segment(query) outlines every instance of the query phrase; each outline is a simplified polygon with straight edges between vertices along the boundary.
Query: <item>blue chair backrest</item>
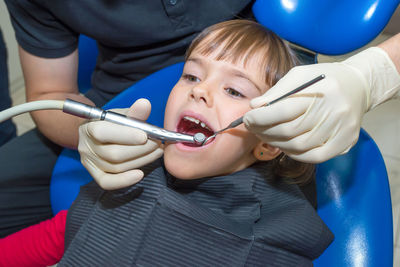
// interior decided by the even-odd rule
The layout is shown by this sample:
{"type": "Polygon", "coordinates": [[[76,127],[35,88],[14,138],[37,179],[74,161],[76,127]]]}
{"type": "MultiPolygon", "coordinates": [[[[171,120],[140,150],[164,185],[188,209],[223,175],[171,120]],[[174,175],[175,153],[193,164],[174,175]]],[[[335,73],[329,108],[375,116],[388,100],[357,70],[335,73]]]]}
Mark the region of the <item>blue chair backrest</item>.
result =
{"type": "Polygon", "coordinates": [[[84,93],[91,88],[91,79],[93,71],[95,68],[97,59],[98,51],[96,44],[96,41],[84,35],[80,35],[79,39],[78,50],[79,57],[78,70],[78,86],[80,93],[84,93]]]}
{"type": "Polygon", "coordinates": [[[357,144],[346,154],[317,165],[317,179],[318,213],[335,235],[335,240],[328,248],[315,262],[315,266],[393,266],[393,236],[392,213],[390,190],[385,164],[378,148],[373,139],[362,129],[357,144]]]}
{"type": "MultiPolygon", "coordinates": [[[[315,262],[315,266],[391,266],[393,255],[391,200],[387,175],[382,157],[375,143],[365,132],[361,131],[358,143],[345,155],[337,157],[317,166],[318,213],[331,229],[335,235],[335,240],[319,259],[315,262]]],[[[129,107],[137,98],[146,97],[151,101],[153,107],[149,122],[162,127],[164,109],[169,93],[175,83],[179,79],[183,64],[179,63],[166,68],[151,75],[126,90],[107,104],[105,108],[129,107]],[[154,90],[145,90],[149,88],[154,88],[154,90]]],[[[80,186],[92,180],[88,172],[80,163],[79,155],[75,150],[64,149],[60,156],[54,169],[51,187],[51,201],[54,214],[63,209],[68,209],[72,202],[78,194],[80,186]]]]}

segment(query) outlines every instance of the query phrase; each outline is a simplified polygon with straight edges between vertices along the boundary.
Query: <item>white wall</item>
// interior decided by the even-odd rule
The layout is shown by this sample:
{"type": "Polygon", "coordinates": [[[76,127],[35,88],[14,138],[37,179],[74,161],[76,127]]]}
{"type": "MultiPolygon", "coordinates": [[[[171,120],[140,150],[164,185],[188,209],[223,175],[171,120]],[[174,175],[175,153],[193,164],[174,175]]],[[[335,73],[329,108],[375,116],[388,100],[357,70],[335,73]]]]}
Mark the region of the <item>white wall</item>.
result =
{"type": "Polygon", "coordinates": [[[8,60],[10,88],[11,92],[12,91],[16,90],[24,86],[23,77],[18,55],[17,42],[16,43],[14,32],[10,21],[9,14],[4,1],[0,1],[0,28],[3,34],[6,45],[8,52],[8,60]]]}

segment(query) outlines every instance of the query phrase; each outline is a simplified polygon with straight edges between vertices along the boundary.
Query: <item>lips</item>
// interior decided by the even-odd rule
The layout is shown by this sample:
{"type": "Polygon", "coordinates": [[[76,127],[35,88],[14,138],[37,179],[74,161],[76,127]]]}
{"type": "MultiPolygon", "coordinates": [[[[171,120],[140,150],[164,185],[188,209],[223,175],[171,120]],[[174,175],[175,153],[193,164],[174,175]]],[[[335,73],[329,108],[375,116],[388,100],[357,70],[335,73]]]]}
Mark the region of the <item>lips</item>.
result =
{"type": "MultiPolygon", "coordinates": [[[[214,132],[210,126],[205,122],[194,116],[184,115],[180,120],[177,126],[177,131],[181,133],[192,135],[194,135],[197,133],[201,133],[208,137],[214,134],[214,132]]],[[[184,143],[185,145],[190,146],[197,146],[199,145],[188,143],[184,143]]]]}

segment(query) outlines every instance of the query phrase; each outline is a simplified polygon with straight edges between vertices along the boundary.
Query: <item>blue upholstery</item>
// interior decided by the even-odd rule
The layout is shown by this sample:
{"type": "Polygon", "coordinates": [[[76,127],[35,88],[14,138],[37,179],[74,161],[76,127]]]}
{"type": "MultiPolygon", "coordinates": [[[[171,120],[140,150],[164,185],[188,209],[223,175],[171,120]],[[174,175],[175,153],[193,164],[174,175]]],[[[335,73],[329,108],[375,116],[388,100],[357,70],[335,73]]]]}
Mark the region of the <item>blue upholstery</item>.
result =
{"type": "MultiPolygon", "coordinates": [[[[317,166],[318,213],[335,234],[335,240],[319,259],[315,260],[315,266],[392,266],[393,256],[393,232],[390,194],[387,175],[384,163],[377,146],[365,131],[361,130],[358,143],[345,155],[337,157],[317,166]]],[[[319,53],[336,55],[346,53],[363,46],[379,34],[386,24],[399,2],[398,0],[361,0],[357,1],[339,0],[330,1],[294,0],[273,1],[269,0],[258,0],[252,8],[259,22],[276,32],[282,37],[294,43],[319,53]]],[[[142,80],[119,95],[107,104],[104,108],[127,107],[140,97],[146,97],[151,101],[153,108],[149,122],[162,127],[164,107],[170,90],[178,79],[182,68],[182,63],[164,69],[142,80]]],[[[54,170],[51,185],[51,201],[54,214],[63,209],[68,209],[78,193],[79,186],[93,180],[79,161],[79,155],[76,151],[65,149],[60,156],[54,170]]]]}
{"type": "Polygon", "coordinates": [[[98,50],[96,46],[96,41],[84,35],[80,35],[79,39],[78,50],[79,57],[78,70],[78,85],[80,93],[84,93],[91,88],[91,77],[94,69],[96,65],[96,59],[98,54],[98,50]]]}
{"type": "Polygon", "coordinates": [[[375,0],[340,0],[326,1],[304,0],[283,0],[279,1],[263,0],[257,0],[253,7],[253,11],[257,20],[268,28],[274,31],[283,38],[315,52],[330,55],[339,55],[347,53],[359,48],[370,42],[383,30],[400,1],[398,0],[385,0],[381,1],[375,0]]]}
{"type": "Polygon", "coordinates": [[[365,131],[361,130],[358,142],[347,154],[340,156],[321,164],[317,165],[318,213],[335,235],[335,240],[319,259],[315,260],[315,266],[393,266],[393,232],[391,199],[387,173],[383,159],[376,144],[365,131]]]}

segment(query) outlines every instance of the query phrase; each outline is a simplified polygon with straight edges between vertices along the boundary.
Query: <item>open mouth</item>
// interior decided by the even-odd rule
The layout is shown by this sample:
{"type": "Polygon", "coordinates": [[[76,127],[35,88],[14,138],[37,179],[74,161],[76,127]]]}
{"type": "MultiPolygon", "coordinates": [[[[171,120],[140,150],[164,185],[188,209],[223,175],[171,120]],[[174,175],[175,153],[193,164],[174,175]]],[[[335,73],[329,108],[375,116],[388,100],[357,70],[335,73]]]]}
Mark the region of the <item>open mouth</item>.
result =
{"type": "MultiPolygon", "coordinates": [[[[177,128],[177,132],[178,132],[191,135],[195,135],[196,133],[200,133],[205,134],[206,138],[214,134],[214,131],[204,122],[196,118],[189,116],[185,116],[183,117],[182,117],[178,124],[177,128]]],[[[189,143],[182,143],[188,146],[196,147],[200,145],[189,143]]]]}

